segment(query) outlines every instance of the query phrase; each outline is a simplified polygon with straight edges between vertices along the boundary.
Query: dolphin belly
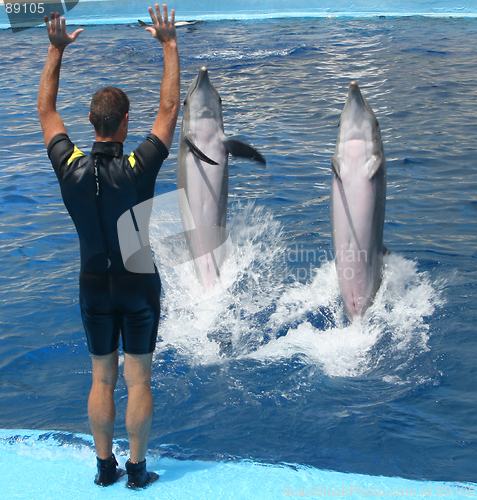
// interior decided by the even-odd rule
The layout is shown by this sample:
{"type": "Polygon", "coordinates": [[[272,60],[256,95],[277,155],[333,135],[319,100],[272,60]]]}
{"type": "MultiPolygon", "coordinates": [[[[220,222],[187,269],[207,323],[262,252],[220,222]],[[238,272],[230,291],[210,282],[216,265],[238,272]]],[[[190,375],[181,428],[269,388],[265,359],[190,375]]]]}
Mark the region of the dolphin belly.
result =
{"type": "Polygon", "coordinates": [[[377,199],[376,194],[377,186],[376,182],[372,183],[367,179],[357,182],[350,183],[333,176],[332,187],[332,227],[334,252],[340,290],[347,316],[353,321],[362,316],[371,303],[380,285],[382,264],[382,234],[379,229],[380,223],[379,208],[376,204],[377,199]],[[357,191],[360,196],[356,196],[357,191]]]}
{"type": "Polygon", "coordinates": [[[351,322],[360,319],[373,301],[381,282],[383,262],[383,236],[386,192],[386,167],[379,126],[372,109],[362,95],[356,82],[351,82],[348,97],[340,119],[340,126],[335,153],[331,161],[333,169],[331,195],[331,216],[333,247],[340,291],[347,316],[351,322]]]}
{"type": "Polygon", "coordinates": [[[195,266],[197,277],[206,290],[210,290],[220,276],[220,268],[227,257],[227,247],[228,233],[226,229],[228,190],[228,155],[250,158],[264,164],[266,159],[252,147],[236,139],[225,137],[220,96],[210,80],[207,69],[203,66],[190,86],[185,99],[182,125],[179,141],[178,170],[178,191],[180,212],[188,247],[195,266]]]}
{"type": "Polygon", "coordinates": [[[206,290],[210,290],[220,274],[220,268],[226,257],[224,244],[227,237],[226,225],[228,190],[228,164],[226,151],[221,141],[214,141],[214,137],[203,133],[202,139],[199,134],[196,145],[216,159],[218,165],[212,165],[200,160],[188,150],[183,150],[183,154],[179,162],[178,177],[178,189],[184,189],[185,198],[179,198],[179,205],[182,221],[189,250],[195,266],[197,277],[206,290]],[[190,210],[183,209],[186,201],[190,210]]]}

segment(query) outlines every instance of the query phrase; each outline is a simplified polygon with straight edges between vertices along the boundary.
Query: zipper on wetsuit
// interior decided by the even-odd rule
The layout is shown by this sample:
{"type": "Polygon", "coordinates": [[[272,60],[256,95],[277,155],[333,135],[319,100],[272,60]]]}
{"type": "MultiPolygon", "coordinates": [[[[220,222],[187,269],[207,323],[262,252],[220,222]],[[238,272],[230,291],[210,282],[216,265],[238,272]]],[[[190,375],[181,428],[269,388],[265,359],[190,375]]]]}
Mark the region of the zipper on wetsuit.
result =
{"type": "Polygon", "coordinates": [[[94,166],[94,172],[96,184],[96,196],[99,197],[99,192],[100,188],[99,183],[98,162],[98,160],[96,156],[95,155],[94,166]]]}
{"type": "Polygon", "coordinates": [[[105,227],[103,215],[101,207],[100,198],[100,193],[99,170],[99,155],[95,154],[94,157],[94,171],[96,186],[96,192],[95,194],[97,209],[99,216],[100,225],[101,231],[103,238],[103,242],[106,250],[107,256],[107,268],[109,269],[111,265],[111,256],[110,247],[107,236],[105,231],[105,227]]]}

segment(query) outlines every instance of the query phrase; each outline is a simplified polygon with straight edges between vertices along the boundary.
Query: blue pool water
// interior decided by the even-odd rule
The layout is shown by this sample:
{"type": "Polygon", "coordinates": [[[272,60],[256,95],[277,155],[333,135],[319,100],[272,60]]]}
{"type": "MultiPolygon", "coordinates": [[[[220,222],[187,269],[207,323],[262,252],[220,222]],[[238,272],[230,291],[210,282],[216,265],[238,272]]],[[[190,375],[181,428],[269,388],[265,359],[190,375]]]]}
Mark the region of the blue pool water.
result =
{"type": "MultiPolygon", "coordinates": [[[[225,270],[224,288],[205,297],[186,266],[178,266],[184,243],[166,237],[160,209],[152,216],[151,235],[164,286],[163,314],[154,362],[153,388],[156,410],[149,455],[201,461],[247,459],[266,464],[292,464],[349,473],[444,481],[475,481],[477,437],[475,410],[477,340],[475,334],[477,176],[475,160],[476,126],[475,52],[477,25],[475,20],[389,18],[385,19],[290,19],[199,23],[179,32],[183,96],[201,64],[206,65],[223,101],[226,133],[247,139],[268,158],[266,169],[244,160],[231,160],[229,218],[234,253],[225,270]],[[357,79],[380,122],[388,166],[388,194],[384,239],[389,250],[382,289],[361,327],[347,325],[343,317],[332,261],[329,212],[330,166],[340,115],[351,79],[357,79]],[[218,348],[221,339],[232,343],[225,353],[218,348]]],[[[44,29],[36,28],[17,34],[0,30],[2,52],[0,86],[0,254],[2,285],[0,292],[0,428],[89,433],[86,404],[90,383],[90,364],[78,309],[78,242],[45,151],[34,105],[47,47],[44,29]]],[[[132,151],[150,130],[156,112],[162,63],[160,49],[140,27],[128,25],[87,28],[65,54],[58,108],[75,143],[87,151],[94,138],[87,116],[91,96],[100,85],[118,85],[129,94],[132,105],[127,151],[132,151]]],[[[174,217],[178,132],[169,158],[161,170],[156,187],[157,203],[174,217]]],[[[126,389],[121,380],[117,390],[118,416],[117,439],[126,438],[124,423],[126,389]]]]}
{"type": "MultiPolygon", "coordinates": [[[[195,0],[180,0],[169,5],[176,10],[177,20],[209,20],[265,19],[285,17],[347,17],[408,16],[477,18],[477,6],[474,0],[406,0],[379,2],[374,0],[296,0],[292,3],[287,0],[243,0],[239,3],[227,0],[203,0],[199,2],[195,0]]],[[[49,6],[33,2],[32,6],[19,2],[6,2],[6,8],[0,8],[0,30],[11,26],[24,27],[42,23],[43,15],[40,9],[60,11],[66,14],[69,23],[82,24],[122,24],[134,22],[147,15],[146,6],[154,4],[138,0],[58,0],[49,6]]]]}

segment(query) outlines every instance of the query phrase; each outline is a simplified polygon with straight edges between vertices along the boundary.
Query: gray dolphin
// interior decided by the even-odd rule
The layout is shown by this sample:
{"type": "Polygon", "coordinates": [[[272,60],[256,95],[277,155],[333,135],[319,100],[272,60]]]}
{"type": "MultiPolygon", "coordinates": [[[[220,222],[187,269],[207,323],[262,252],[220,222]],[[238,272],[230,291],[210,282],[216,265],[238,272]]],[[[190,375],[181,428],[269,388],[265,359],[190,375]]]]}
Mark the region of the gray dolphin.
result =
{"type": "Polygon", "coordinates": [[[366,310],[371,304],[380,285],[383,265],[383,234],[386,196],[386,168],[385,159],[379,126],[373,111],[360,91],[357,82],[353,81],[349,87],[349,93],[340,120],[338,137],[334,155],[331,160],[333,171],[331,194],[331,213],[333,246],[340,290],[346,313],[350,321],[361,318],[366,310]]]}
{"type": "Polygon", "coordinates": [[[240,141],[226,137],[224,131],[221,102],[219,94],[210,80],[207,68],[202,67],[188,90],[184,103],[182,125],[179,143],[178,166],[178,177],[177,181],[181,218],[191,256],[194,261],[197,277],[208,292],[220,275],[220,268],[226,257],[226,242],[228,235],[226,228],[228,189],[228,155],[249,158],[265,164],[265,160],[260,153],[250,146],[240,141]]]}

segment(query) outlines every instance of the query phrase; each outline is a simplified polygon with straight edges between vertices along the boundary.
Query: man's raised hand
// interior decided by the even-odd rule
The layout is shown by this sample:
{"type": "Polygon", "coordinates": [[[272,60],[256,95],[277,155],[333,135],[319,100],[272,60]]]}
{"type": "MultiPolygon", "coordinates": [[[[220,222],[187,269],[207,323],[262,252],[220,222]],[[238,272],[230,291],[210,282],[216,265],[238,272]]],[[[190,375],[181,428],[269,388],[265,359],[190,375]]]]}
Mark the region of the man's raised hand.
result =
{"type": "Polygon", "coordinates": [[[48,16],[45,15],[44,17],[50,43],[58,49],[63,50],[66,46],[75,41],[81,32],[84,31],[83,28],[79,28],[70,35],[67,34],[66,29],[66,22],[64,17],[60,18],[60,14],[58,13],[51,12],[51,23],[49,20],[48,16]]]}
{"type": "Polygon", "coordinates": [[[175,25],[175,12],[173,8],[171,11],[171,18],[169,22],[168,15],[167,5],[163,3],[163,16],[161,16],[160,8],[159,4],[155,4],[155,13],[151,6],[148,8],[154,27],[149,27],[145,28],[155,38],[163,44],[167,43],[168,41],[175,40],[177,37],[175,25]]]}

